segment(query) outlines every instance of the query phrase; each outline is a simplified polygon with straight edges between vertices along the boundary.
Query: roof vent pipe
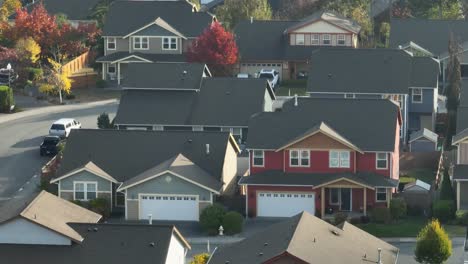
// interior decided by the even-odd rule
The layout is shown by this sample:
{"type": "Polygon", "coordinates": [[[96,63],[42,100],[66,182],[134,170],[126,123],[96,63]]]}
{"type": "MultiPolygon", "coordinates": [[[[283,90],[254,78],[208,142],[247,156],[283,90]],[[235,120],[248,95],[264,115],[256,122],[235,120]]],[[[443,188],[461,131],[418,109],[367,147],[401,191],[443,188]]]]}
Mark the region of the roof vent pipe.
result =
{"type": "Polygon", "coordinates": [[[152,225],[152,221],[153,219],[152,218],[152,214],[148,214],[148,217],[149,225],[152,225]]]}
{"type": "Polygon", "coordinates": [[[208,144],[206,144],[206,153],[207,155],[210,154],[210,145],[208,144]]]}
{"type": "Polygon", "coordinates": [[[253,16],[251,16],[250,19],[250,23],[253,24],[253,16]]]}
{"type": "Polygon", "coordinates": [[[297,107],[298,105],[298,96],[296,93],[294,96],[294,106],[297,107]]]}
{"type": "Polygon", "coordinates": [[[381,251],[383,250],[380,248],[378,248],[378,259],[377,264],[382,264],[381,251]]]}

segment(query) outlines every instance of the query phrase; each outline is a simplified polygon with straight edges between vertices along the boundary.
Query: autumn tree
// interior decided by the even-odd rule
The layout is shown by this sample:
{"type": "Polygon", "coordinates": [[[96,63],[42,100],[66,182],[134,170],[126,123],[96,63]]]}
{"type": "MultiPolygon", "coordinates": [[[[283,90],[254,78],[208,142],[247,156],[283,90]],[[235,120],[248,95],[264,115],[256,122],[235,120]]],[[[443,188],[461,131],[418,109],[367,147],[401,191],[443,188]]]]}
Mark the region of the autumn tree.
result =
{"type": "Polygon", "coordinates": [[[208,262],[210,255],[207,253],[200,253],[202,254],[195,255],[190,263],[191,264],[206,264],[208,262]]]}
{"type": "Polygon", "coordinates": [[[68,73],[64,70],[62,64],[49,58],[48,61],[49,65],[45,66],[45,74],[46,82],[39,86],[41,92],[46,93],[58,94],[60,102],[61,103],[63,102],[62,95],[63,93],[68,94],[70,93],[72,80],[68,77],[68,73]]]}
{"type": "Polygon", "coordinates": [[[0,67],[4,67],[5,66],[9,63],[16,62],[18,59],[18,55],[15,49],[0,46],[0,67]]]}
{"type": "Polygon", "coordinates": [[[319,10],[320,7],[317,0],[282,0],[280,4],[280,9],[275,15],[276,18],[287,20],[296,20],[301,19],[319,10]]]}
{"type": "Polygon", "coordinates": [[[225,0],[223,5],[220,6],[215,9],[215,13],[219,19],[227,29],[232,29],[236,26],[239,21],[249,19],[251,18],[259,20],[270,20],[272,17],[272,13],[271,8],[267,0],[225,0]]]}
{"type": "Polygon", "coordinates": [[[238,62],[238,49],[233,34],[225,30],[221,24],[215,21],[209,28],[205,29],[203,33],[193,42],[191,47],[189,47],[187,54],[187,58],[189,62],[199,62],[208,64],[212,72],[216,75],[228,76],[232,74],[232,67],[238,62]]]}
{"type": "Polygon", "coordinates": [[[417,238],[415,253],[415,257],[416,261],[420,263],[435,264],[442,264],[451,256],[452,252],[452,244],[447,234],[440,224],[439,220],[432,220],[421,230],[417,238]]]}
{"type": "Polygon", "coordinates": [[[8,20],[8,17],[15,13],[14,12],[22,7],[21,1],[19,0],[4,0],[0,8],[0,19],[1,21],[5,21],[8,20]]]}
{"type": "Polygon", "coordinates": [[[41,47],[31,37],[27,37],[29,38],[23,38],[18,40],[15,46],[15,49],[18,55],[19,59],[20,60],[32,64],[36,63],[39,60],[41,51],[41,47]]]}

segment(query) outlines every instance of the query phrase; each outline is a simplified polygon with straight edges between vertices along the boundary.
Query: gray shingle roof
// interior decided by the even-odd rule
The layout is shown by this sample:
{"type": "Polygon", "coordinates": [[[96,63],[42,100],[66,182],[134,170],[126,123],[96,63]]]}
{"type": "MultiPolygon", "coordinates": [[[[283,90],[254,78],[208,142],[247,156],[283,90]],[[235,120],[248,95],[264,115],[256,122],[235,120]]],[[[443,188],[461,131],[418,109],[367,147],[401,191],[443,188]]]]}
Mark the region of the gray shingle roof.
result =
{"type": "Polygon", "coordinates": [[[411,142],[421,138],[425,138],[433,142],[437,143],[438,137],[438,135],[430,130],[425,128],[421,129],[421,130],[411,133],[409,142],[411,142]]]}
{"type": "Polygon", "coordinates": [[[412,41],[435,54],[440,55],[446,53],[448,49],[448,42],[452,31],[457,40],[461,43],[468,41],[468,21],[464,20],[432,20],[411,18],[413,19],[391,19],[390,43],[390,47],[396,48],[400,45],[404,45],[412,41]]]}
{"type": "Polygon", "coordinates": [[[273,171],[266,171],[241,178],[239,184],[244,185],[263,185],[265,184],[270,185],[289,186],[287,185],[296,186],[317,186],[336,180],[343,178],[347,179],[372,187],[398,187],[398,181],[375,173],[297,173],[291,173],[275,170],[273,171]]]}
{"type": "Polygon", "coordinates": [[[35,1],[35,3],[28,5],[27,8],[28,11],[32,11],[35,6],[42,2],[43,2],[45,8],[49,14],[57,15],[58,14],[65,14],[69,20],[89,20],[90,15],[93,13],[92,10],[99,2],[101,0],[66,0],[68,1],[60,0],[43,0],[41,1],[35,1]]]}
{"type": "Polygon", "coordinates": [[[457,164],[454,168],[453,177],[454,180],[468,180],[468,165],[457,164]]]}
{"type": "Polygon", "coordinates": [[[183,54],[155,54],[153,53],[149,54],[134,52],[136,53],[122,52],[116,52],[105,56],[103,56],[97,59],[96,62],[114,62],[118,60],[126,58],[133,55],[144,59],[153,62],[185,62],[186,60],[185,55],[183,54]]]}
{"type": "Polygon", "coordinates": [[[308,92],[351,93],[366,93],[409,94],[409,88],[413,86],[424,87],[437,87],[437,80],[439,71],[438,62],[429,58],[417,58],[412,56],[403,50],[395,49],[363,49],[338,48],[334,49],[322,49],[314,52],[311,58],[312,63],[310,67],[308,82],[308,92]]]}
{"type": "Polygon", "coordinates": [[[160,17],[170,25],[187,37],[197,37],[210,25],[213,20],[213,16],[205,12],[192,12],[193,6],[186,1],[115,1],[110,5],[103,31],[103,36],[124,36],[154,21],[160,17]]]}
{"type": "Polygon", "coordinates": [[[65,263],[70,264],[93,264],[112,263],[119,264],[134,263],[137,258],[139,263],[143,264],[158,263],[166,263],[166,260],[171,239],[173,233],[178,232],[173,226],[145,225],[104,224],[69,224],[75,229],[85,238],[82,244],[73,244],[69,246],[25,245],[0,245],[0,254],[11,263],[38,263],[61,264],[65,263]],[[155,247],[149,244],[154,243],[155,247]],[[97,231],[93,230],[97,227],[97,231]]]}
{"type": "Polygon", "coordinates": [[[327,99],[299,98],[297,107],[294,106],[294,98],[284,104],[282,111],[278,112],[264,113],[257,114],[250,119],[249,126],[249,134],[247,140],[247,148],[254,149],[277,149],[322,122],[324,122],[331,127],[337,132],[363,151],[394,151],[395,145],[397,119],[399,119],[399,110],[398,106],[389,100],[345,99],[327,99]],[[280,125],[282,129],[275,129],[280,125]]]}
{"type": "Polygon", "coordinates": [[[399,249],[346,222],[336,227],[306,212],[304,212],[282,222],[272,225],[264,230],[237,243],[222,246],[217,249],[208,263],[213,264],[225,263],[238,264],[249,264],[266,263],[283,254],[295,257],[305,263],[347,263],[352,264],[377,263],[378,257],[378,248],[382,249],[381,259],[383,263],[396,263],[399,249]]]}
{"type": "Polygon", "coordinates": [[[122,86],[125,88],[141,88],[174,89],[186,89],[199,90],[201,85],[202,80],[204,73],[209,76],[209,72],[204,64],[196,63],[130,63],[127,68],[126,77],[122,82],[122,86]]]}
{"type": "Polygon", "coordinates": [[[21,196],[15,197],[12,198],[4,202],[0,208],[0,223],[2,223],[11,219],[19,216],[22,211],[37,197],[39,193],[38,191],[33,191],[35,192],[23,192],[21,196]]]}
{"type": "MultiPolygon", "coordinates": [[[[292,29],[301,27],[319,20],[323,20],[328,22],[332,24],[345,30],[347,30],[356,34],[360,31],[361,27],[356,21],[347,18],[342,15],[332,11],[317,11],[311,15],[304,18],[298,23],[291,28],[292,29]]],[[[291,31],[288,28],[287,31],[291,31]]]]}
{"type": "Polygon", "coordinates": [[[225,132],[160,131],[101,130],[81,129],[72,131],[67,141],[67,146],[64,152],[64,158],[58,171],[57,176],[63,175],[91,161],[120,182],[124,182],[179,154],[182,154],[214,177],[221,179],[225,155],[230,139],[229,133],[225,132]],[[206,155],[206,144],[210,144],[210,154],[206,155]]]}
{"type": "Polygon", "coordinates": [[[223,126],[247,126],[249,118],[255,113],[263,111],[264,107],[264,97],[267,88],[271,92],[271,96],[274,97],[265,80],[259,79],[217,78],[203,78],[200,92],[182,91],[142,90],[130,89],[123,91],[118,111],[115,120],[115,124],[149,124],[172,125],[200,125],[223,126]]]}

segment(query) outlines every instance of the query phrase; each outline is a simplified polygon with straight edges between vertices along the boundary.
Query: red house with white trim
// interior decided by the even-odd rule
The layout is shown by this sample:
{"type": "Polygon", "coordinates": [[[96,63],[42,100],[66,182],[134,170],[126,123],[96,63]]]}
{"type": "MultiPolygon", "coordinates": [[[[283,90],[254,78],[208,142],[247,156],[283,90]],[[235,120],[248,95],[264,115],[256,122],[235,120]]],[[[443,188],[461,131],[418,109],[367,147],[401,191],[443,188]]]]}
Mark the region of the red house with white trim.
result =
{"type": "Polygon", "coordinates": [[[249,133],[247,141],[250,163],[250,175],[242,178],[239,183],[246,193],[246,209],[249,217],[288,217],[304,211],[325,217],[327,213],[342,211],[366,214],[368,210],[374,207],[388,206],[391,196],[398,184],[399,174],[399,150],[401,118],[399,106],[389,100],[295,98],[285,103],[281,111],[257,114],[251,118],[249,125],[249,133]]]}

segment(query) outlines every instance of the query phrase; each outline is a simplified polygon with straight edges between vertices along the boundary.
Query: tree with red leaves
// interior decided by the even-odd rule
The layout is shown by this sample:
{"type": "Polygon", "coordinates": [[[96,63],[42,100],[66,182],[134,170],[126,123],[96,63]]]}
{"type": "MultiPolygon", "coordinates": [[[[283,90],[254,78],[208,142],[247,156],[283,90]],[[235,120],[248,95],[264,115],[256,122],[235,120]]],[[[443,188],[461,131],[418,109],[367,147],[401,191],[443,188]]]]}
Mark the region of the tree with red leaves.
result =
{"type": "Polygon", "coordinates": [[[201,62],[207,64],[214,75],[231,75],[233,66],[238,62],[238,49],[233,34],[225,30],[219,22],[213,22],[209,28],[205,29],[203,33],[193,42],[191,47],[189,47],[187,54],[187,58],[189,62],[201,62]]]}

